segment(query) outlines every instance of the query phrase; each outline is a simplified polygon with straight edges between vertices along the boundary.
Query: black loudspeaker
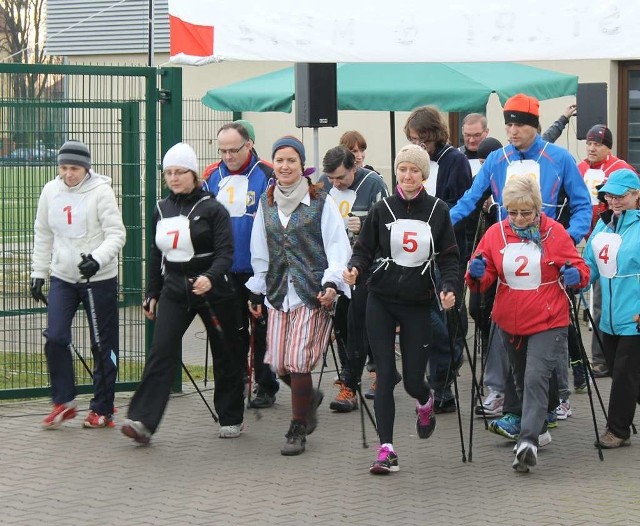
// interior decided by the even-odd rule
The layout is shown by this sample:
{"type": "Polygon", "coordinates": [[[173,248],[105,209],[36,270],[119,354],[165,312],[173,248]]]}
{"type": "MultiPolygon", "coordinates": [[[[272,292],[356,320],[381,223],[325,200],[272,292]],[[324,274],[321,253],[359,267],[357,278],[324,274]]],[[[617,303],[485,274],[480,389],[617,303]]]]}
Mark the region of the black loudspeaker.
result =
{"type": "Polygon", "coordinates": [[[602,124],[607,125],[607,83],[579,83],[576,98],[577,112],[576,119],[577,135],[577,139],[582,140],[586,139],[587,133],[591,127],[597,124],[602,124]]]}
{"type": "Polygon", "coordinates": [[[337,126],[338,121],[337,112],[337,71],[335,63],[295,63],[295,97],[296,127],[309,127],[313,128],[337,126]]]}

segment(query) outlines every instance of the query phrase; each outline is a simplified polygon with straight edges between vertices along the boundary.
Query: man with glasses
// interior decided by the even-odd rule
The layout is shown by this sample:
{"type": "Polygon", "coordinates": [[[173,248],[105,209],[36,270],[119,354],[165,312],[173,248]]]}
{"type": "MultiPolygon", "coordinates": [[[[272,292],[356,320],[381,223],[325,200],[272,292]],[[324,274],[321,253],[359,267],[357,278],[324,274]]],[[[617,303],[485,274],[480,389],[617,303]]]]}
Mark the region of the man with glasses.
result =
{"type": "MultiPolygon", "coordinates": [[[[355,154],[344,146],[337,146],[327,151],[323,159],[323,174],[319,180],[325,190],[334,200],[343,218],[349,238],[353,246],[370,208],[381,199],[389,195],[384,182],[377,172],[357,166],[355,154]]],[[[365,360],[369,350],[369,346],[364,322],[368,292],[366,284],[353,289],[351,300],[341,295],[338,300],[334,317],[334,329],[336,333],[341,370],[337,383],[340,389],[339,393],[329,407],[336,412],[350,412],[357,408],[356,390],[360,382],[365,360]]]]}
{"type": "MultiPolygon", "coordinates": [[[[490,154],[474,179],[472,186],[451,209],[452,221],[455,225],[471,214],[491,194],[496,202],[502,206],[502,191],[507,180],[512,176],[519,173],[525,173],[539,181],[543,200],[543,210],[547,215],[560,221],[567,230],[576,244],[588,233],[592,214],[589,192],[579,172],[575,161],[567,150],[542,139],[537,131],[539,120],[539,103],[537,99],[523,94],[517,94],[506,101],[504,109],[505,127],[510,144],[490,154]]],[[[506,217],[505,209],[500,205],[499,209],[500,220],[506,217]]]]}
{"type": "MultiPolygon", "coordinates": [[[[242,332],[245,348],[249,351],[249,331],[250,321],[248,308],[249,292],[245,285],[246,281],[253,275],[251,264],[250,241],[252,228],[260,197],[266,191],[269,180],[272,176],[273,170],[270,164],[260,159],[254,149],[255,134],[252,125],[246,121],[238,121],[224,124],[217,133],[219,161],[207,167],[203,176],[205,189],[211,192],[225,207],[231,215],[234,239],[234,259],[230,275],[234,281],[234,285],[241,297],[239,303],[241,310],[242,332]]],[[[279,385],[274,373],[263,361],[266,350],[266,309],[263,309],[264,317],[255,322],[254,345],[254,362],[256,385],[256,395],[250,402],[249,407],[258,408],[267,408],[273,406],[279,385]]]]}
{"type": "MultiPolygon", "coordinates": [[[[595,124],[587,133],[586,140],[587,158],[579,163],[578,167],[590,191],[593,210],[591,229],[595,226],[600,214],[609,208],[606,202],[601,202],[598,195],[598,189],[607,179],[613,171],[625,168],[635,171],[633,167],[623,160],[613,155],[611,150],[613,143],[612,131],[603,124],[595,124]]],[[[595,377],[611,376],[595,333],[592,336],[592,369],[595,377]]],[[[597,279],[593,285],[593,317],[596,327],[599,326],[601,311],[601,291],[599,282],[597,279]]]]}
{"type": "Polygon", "coordinates": [[[481,164],[478,155],[478,148],[481,142],[488,136],[489,130],[487,126],[487,119],[484,115],[477,113],[470,113],[463,118],[462,125],[462,132],[464,145],[458,148],[465,156],[468,160],[472,170],[473,176],[479,171],[481,164]]]}

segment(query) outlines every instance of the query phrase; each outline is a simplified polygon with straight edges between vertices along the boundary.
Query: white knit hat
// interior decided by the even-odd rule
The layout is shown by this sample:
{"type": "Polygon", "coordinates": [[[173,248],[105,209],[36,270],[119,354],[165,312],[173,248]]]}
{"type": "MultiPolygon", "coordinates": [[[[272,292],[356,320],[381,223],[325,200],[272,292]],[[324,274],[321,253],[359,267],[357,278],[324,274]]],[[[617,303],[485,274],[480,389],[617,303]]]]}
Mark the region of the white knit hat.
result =
{"type": "Polygon", "coordinates": [[[186,143],[182,142],[171,147],[165,154],[162,165],[163,171],[168,167],[175,166],[185,168],[191,170],[197,174],[198,174],[198,162],[196,154],[192,147],[186,143]]]}

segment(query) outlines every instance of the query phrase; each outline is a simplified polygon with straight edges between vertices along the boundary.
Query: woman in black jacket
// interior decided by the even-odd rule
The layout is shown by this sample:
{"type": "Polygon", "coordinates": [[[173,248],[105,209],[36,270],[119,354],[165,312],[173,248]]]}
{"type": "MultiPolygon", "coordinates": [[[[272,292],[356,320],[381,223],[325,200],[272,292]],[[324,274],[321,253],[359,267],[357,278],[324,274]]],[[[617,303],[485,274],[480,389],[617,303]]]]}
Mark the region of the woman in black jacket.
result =
{"type": "Polygon", "coordinates": [[[235,292],[228,275],[233,259],[233,238],[230,218],[226,209],[207,192],[201,189],[196,154],[190,146],[180,142],[168,150],[163,160],[163,176],[170,193],[167,198],[159,201],[154,212],[149,267],[149,280],[143,307],[145,316],[151,320],[156,319],[153,341],[141,382],[131,401],[127,419],[122,426],[122,433],[140,443],[147,444],[157,429],[168,402],[171,384],[181,361],[180,353],[182,337],[196,315],[200,316],[206,328],[212,351],[215,387],[213,402],[221,423],[219,435],[222,439],[239,437],[243,427],[243,355],[239,333],[235,292]]]}
{"type": "Polygon", "coordinates": [[[354,247],[349,269],[344,274],[345,282],[351,285],[374,264],[370,280],[366,316],[367,332],[376,364],[377,387],[374,405],[381,447],[376,460],[370,467],[370,473],[383,474],[398,470],[398,459],[392,445],[395,414],[394,388],[396,383],[395,348],[396,324],[400,325],[400,344],[404,385],[407,392],[417,400],[417,431],[420,438],[428,438],[434,431],[436,422],[433,410],[433,394],[424,379],[431,336],[430,307],[435,291],[435,263],[440,270],[443,290],[439,295],[442,306],[446,309],[453,308],[459,279],[458,266],[459,254],[447,204],[427,194],[424,185],[429,173],[429,155],[421,146],[409,145],[400,150],[394,164],[398,185],[395,194],[376,203],[371,209],[354,247]],[[377,252],[381,257],[374,263],[374,256],[377,252]]]}

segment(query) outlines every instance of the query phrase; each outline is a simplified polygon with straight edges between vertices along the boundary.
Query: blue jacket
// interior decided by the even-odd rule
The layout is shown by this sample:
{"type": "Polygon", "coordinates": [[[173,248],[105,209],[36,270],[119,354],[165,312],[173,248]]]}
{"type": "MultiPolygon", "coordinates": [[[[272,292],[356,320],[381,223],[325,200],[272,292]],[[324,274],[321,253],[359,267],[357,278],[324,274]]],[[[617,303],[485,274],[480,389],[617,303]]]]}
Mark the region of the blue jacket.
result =
{"type": "Polygon", "coordinates": [[[600,329],[604,332],[612,335],[637,336],[636,322],[632,320],[640,311],[640,210],[623,210],[615,226],[611,220],[613,212],[609,210],[602,213],[588,241],[583,254],[585,260],[591,269],[591,284],[599,278],[602,292],[602,310],[600,324],[600,329]],[[619,233],[622,237],[622,243],[617,255],[617,269],[616,274],[612,279],[600,275],[596,262],[596,257],[592,245],[594,237],[600,232],[619,233]]]}
{"type": "MultiPolygon", "coordinates": [[[[236,273],[252,273],[250,247],[251,231],[261,195],[266,191],[272,172],[272,167],[258,158],[253,152],[251,159],[245,170],[239,175],[248,175],[248,184],[246,213],[240,217],[231,217],[234,241],[234,254],[231,272],[236,273]]],[[[217,196],[221,180],[225,177],[232,175],[223,161],[205,170],[203,189],[217,196]]]]}
{"type": "Polygon", "coordinates": [[[502,201],[502,192],[505,184],[507,167],[510,163],[528,159],[536,161],[540,164],[540,182],[543,205],[542,210],[546,215],[559,221],[566,229],[577,245],[588,232],[591,220],[591,204],[589,191],[581,176],[574,159],[566,149],[546,142],[538,134],[528,151],[519,151],[510,144],[501,149],[490,153],[474,180],[472,185],[451,210],[451,218],[454,225],[470,215],[490,194],[500,206],[500,221],[506,217],[502,201]],[[566,197],[568,206],[561,207],[566,197]]]}

